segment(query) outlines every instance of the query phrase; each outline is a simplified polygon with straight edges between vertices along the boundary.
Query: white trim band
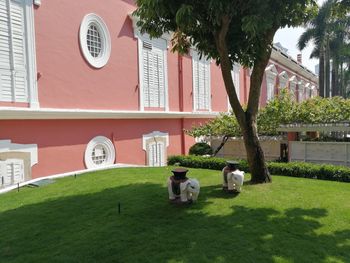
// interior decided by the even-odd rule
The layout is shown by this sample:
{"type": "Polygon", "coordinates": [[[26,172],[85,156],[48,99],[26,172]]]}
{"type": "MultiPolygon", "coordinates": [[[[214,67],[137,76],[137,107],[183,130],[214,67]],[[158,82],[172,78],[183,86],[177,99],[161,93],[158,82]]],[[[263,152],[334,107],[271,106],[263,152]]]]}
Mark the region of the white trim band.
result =
{"type": "Polygon", "coordinates": [[[107,110],[95,110],[73,109],[38,108],[40,109],[23,108],[5,107],[0,109],[0,120],[12,120],[51,119],[166,119],[189,118],[214,118],[219,116],[219,112],[179,112],[175,111],[171,112],[151,111],[129,111],[107,110]]]}

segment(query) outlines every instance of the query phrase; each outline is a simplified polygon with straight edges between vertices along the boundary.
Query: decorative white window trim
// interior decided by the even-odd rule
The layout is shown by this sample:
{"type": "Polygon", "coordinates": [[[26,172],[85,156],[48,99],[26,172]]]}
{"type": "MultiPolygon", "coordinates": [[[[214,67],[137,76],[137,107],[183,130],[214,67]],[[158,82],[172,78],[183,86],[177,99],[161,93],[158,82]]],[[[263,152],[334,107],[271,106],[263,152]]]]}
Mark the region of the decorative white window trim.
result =
{"type": "Polygon", "coordinates": [[[270,64],[265,70],[266,78],[266,89],[267,99],[265,100],[269,101],[273,99],[275,94],[275,90],[276,78],[278,74],[278,72],[274,64],[270,64]]]}
{"type": "Polygon", "coordinates": [[[36,144],[20,144],[12,143],[11,140],[0,140],[0,152],[25,152],[30,153],[30,158],[31,166],[32,166],[38,163],[38,148],[36,144]]]}
{"type": "MultiPolygon", "coordinates": [[[[203,110],[208,111],[212,111],[211,94],[211,61],[204,58],[203,56],[201,59],[199,54],[196,50],[192,49],[190,50],[190,54],[192,57],[192,84],[193,110],[194,112],[203,110]],[[204,75],[205,74],[206,74],[205,79],[205,86],[204,88],[205,90],[207,85],[206,96],[206,98],[202,97],[204,101],[201,103],[205,106],[202,108],[199,107],[200,101],[197,100],[199,100],[198,93],[196,85],[197,81],[196,80],[196,71],[199,71],[198,65],[200,64],[204,65],[205,69],[204,75]],[[195,66],[196,62],[197,64],[197,69],[195,66]],[[205,100],[207,100],[207,104],[206,105],[205,100]]],[[[200,73],[198,72],[197,72],[198,75],[200,73]]]]}
{"type": "Polygon", "coordinates": [[[34,4],[38,6],[42,5],[41,4],[41,0],[34,0],[34,4]]]}
{"type": "Polygon", "coordinates": [[[96,136],[88,143],[85,152],[84,158],[85,164],[88,169],[101,167],[108,166],[114,164],[115,159],[116,155],[114,146],[111,140],[106,137],[102,136],[96,136]],[[96,160],[93,159],[93,154],[96,150],[100,151],[99,156],[103,157],[102,162],[100,163],[96,163],[96,160]],[[103,153],[101,151],[102,149],[103,153]]]}
{"type": "Polygon", "coordinates": [[[91,13],[85,16],[82,21],[80,27],[79,34],[80,46],[84,57],[88,63],[92,66],[96,68],[101,68],[106,65],[110,57],[111,51],[111,39],[110,34],[108,28],[106,24],[101,17],[95,14],[91,13]],[[88,47],[87,38],[88,33],[89,29],[92,25],[96,27],[101,41],[101,48],[100,53],[97,57],[93,57],[88,47]]]}
{"type": "Polygon", "coordinates": [[[305,82],[304,80],[300,80],[298,83],[298,102],[302,102],[305,98],[305,82]]]}
{"type": "MultiPolygon", "coordinates": [[[[144,49],[143,44],[144,41],[149,42],[153,45],[163,50],[163,56],[164,62],[163,60],[164,80],[164,108],[167,113],[169,110],[168,86],[168,80],[167,57],[167,49],[168,41],[162,38],[156,39],[151,39],[149,35],[144,33],[142,36],[138,30],[136,35],[138,42],[138,47],[139,75],[140,109],[140,111],[145,111],[145,98],[144,93],[145,89],[144,85],[144,81],[143,50],[144,49]]],[[[135,33],[135,28],[134,31],[135,33]]]]}
{"type": "Polygon", "coordinates": [[[142,140],[142,147],[145,152],[146,152],[147,160],[147,165],[150,166],[166,166],[167,154],[167,150],[166,150],[169,145],[169,134],[158,131],[154,131],[154,132],[147,134],[143,135],[142,140]],[[150,155],[152,152],[151,153],[150,149],[152,146],[156,146],[156,150],[163,147],[163,155],[161,151],[162,156],[159,156],[157,152],[156,155],[155,161],[153,157],[151,159],[150,155]]]}
{"type": "Polygon", "coordinates": [[[297,78],[295,75],[293,76],[289,79],[289,90],[294,100],[296,100],[298,96],[298,94],[296,94],[297,90],[297,85],[298,83],[297,78]]]}
{"type": "Polygon", "coordinates": [[[280,90],[282,87],[282,89],[288,87],[289,76],[288,75],[286,71],[282,71],[278,76],[279,76],[279,86],[280,90]]]}

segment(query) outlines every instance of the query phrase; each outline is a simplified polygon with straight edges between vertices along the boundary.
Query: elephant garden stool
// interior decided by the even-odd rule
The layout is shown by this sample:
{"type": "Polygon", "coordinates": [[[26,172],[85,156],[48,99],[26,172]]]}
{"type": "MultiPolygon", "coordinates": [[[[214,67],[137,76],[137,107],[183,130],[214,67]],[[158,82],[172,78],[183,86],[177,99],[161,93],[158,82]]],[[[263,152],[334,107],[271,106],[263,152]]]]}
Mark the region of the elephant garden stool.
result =
{"type": "Polygon", "coordinates": [[[190,203],[197,200],[199,193],[200,188],[198,180],[186,177],[188,169],[181,168],[177,168],[172,170],[173,176],[169,176],[167,184],[168,186],[169,200],[175,203],[177,202],[182,203],[190,203]]]}
{"type": "Polygon", "coordinates": [[[225,191],[229,193],[237,193],[241,192],[241,188],[243,184],[244,180],[244,172],[239,170],[238,167],[238,162],[234,161],[227,161],[227,166],[224,167],[222,171],[223,189],[225,191]]]}

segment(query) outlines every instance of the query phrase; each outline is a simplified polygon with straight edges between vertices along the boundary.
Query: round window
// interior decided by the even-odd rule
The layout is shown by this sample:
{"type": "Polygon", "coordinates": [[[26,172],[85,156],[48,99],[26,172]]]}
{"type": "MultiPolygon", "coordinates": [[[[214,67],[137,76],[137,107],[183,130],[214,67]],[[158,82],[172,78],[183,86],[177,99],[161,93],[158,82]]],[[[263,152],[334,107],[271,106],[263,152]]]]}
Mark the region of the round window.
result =
{"type": "Polygon", "coordinates": [[[113,144],[112,141],[107,138],[103,136],[97,136],[90,141],[87,146],[86,149],[84,158],[85,162],[87,168],[96,168],[111,165],[114,163],[115,159],[115,149],[113,144]]]}
{"type": "Polygon", "coordinates": [[[89,14],[84,17],[80,27],[79,37],[80,39],[80,46],[84,57],[90,65],[96,68],[100,68],[104,66],[108,61],[110,56],[111,50],[111,41],[109,32],[107,27],[103,19],[95,14],[89,14]]]}

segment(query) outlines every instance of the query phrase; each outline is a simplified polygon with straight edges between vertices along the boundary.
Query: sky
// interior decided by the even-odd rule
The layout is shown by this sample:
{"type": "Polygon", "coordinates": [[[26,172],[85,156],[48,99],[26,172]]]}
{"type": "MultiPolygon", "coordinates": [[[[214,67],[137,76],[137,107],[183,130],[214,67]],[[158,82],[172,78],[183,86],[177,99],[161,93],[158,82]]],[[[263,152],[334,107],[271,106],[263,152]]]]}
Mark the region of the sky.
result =
{"type": "MultiPolygon", "coordinates": [[[[315,72],[315,65],[319,63],[317,59],[309,59],[310,55],[313,48],[313,44],[312,43],[307,46],[303,51],[299,51],[297,47],[297,43],[300,36],[305,30],[305,29],[301,27],[296,27],[298,28],[287,28],[279,29],[276,33],[274,39],[274,43],[280,42],[282,46],[288,49],[288,53],[292,58],[297,59],[297,54],[301,53],[302,57],[303,65],[313,72],[315,72]]],[[[320,5],[326,0],[317,0],[318,4],[320,5]]]]}

